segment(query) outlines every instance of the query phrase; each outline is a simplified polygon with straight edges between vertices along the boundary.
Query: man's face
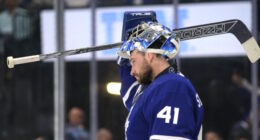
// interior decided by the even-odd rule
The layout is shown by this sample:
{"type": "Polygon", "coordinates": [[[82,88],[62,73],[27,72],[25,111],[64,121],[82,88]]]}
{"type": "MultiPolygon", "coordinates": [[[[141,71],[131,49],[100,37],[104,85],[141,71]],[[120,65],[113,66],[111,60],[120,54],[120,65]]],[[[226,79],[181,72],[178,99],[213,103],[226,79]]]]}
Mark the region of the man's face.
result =
{"type": "Polygon", "coordinates": [[[221,140],[223,139],[219,137],[217,133],[213,132],[207,132],[205,135],[205,140],[221,140]]]}
{"type": "Polygon", "coordinates": [[[145,59],[145,55],[140,52],[137,51],[137,50],[133,50],[135,51],[131,52],[130,58],[130,62],[132,66],[131,71],[131,75],[135,77],[137,81],[141,84],[149,84],[151,82],[152,76],[152,69],[150,65],[149,65],[147,60],[145,59]]]}
{"type": "Polygon", "coordinates": [[[13,10],[15,8],[16,4],[16,0],[6,0],[6,3],[5,3],[8,10],[13,10]]]}
{"type": "Polygon", "coordinates": [[[84,116],[82,110],[81,110],[77,108],[73,108],[73,110],[72,108],[69,114],[69,120],[71,125],[81,125],[83,122],[83,118],[84,116]]]}

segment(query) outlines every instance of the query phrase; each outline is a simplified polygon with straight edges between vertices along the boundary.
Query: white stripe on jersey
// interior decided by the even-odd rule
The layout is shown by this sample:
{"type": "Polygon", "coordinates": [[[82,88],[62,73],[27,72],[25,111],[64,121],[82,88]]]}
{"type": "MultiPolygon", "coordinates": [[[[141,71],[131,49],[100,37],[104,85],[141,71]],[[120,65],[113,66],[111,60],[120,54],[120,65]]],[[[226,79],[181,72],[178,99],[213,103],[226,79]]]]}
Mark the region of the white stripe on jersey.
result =
{"type": "Polygon", "coordinates": [[[182,137],[171,136],[159,135],[152,135],[151,137],[150,135],[150,140],[189,140],[189,139],[182,137]]]}
{"type": "Polygon", "coordinates": [[[138,86],[138,81],[135,81],[129,88],[123,98],[123,102],[126,108],[126,102],[128,99],[131,91],[137,84],[138,86]]]}
{"type": "Polygon", "coordinates": [[[183,77],[185,77],[184,74],[183,74],[180,72],[177,73],[177,74],[183,77]]]}
{"type": "Polygon", "coordinates": [[[202,124],[200,130],[198,137],[198,140],[202,140],[203,127],[202,124]]]}

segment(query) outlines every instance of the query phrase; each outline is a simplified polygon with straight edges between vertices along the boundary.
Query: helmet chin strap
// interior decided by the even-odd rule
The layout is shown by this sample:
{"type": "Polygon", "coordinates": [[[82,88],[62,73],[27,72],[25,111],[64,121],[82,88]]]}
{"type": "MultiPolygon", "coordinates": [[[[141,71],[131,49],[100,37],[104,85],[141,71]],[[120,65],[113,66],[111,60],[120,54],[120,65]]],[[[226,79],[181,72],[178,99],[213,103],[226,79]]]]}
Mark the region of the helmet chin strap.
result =
{"type": "Polygon", "coordinates": [[[165,53],[165,51],[160,49],[148,48],[148,50],[147,48],[145,52],[150,53],[163,54],[165,53]]]}

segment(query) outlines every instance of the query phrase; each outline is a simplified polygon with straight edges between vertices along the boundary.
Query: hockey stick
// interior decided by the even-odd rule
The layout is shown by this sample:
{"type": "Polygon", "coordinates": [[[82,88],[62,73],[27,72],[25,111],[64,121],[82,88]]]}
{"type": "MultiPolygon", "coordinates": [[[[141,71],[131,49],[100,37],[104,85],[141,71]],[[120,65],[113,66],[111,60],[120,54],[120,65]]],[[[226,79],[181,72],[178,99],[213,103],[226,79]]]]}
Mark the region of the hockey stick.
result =
{"type": "MultiPolygon", "coordinates": [[[[247,55],[252,63],[256,62],[260,57],[260,49],[256,41],[247,28],[244,24],[244,23],[239,20],[228,20],[226,21],[218,22],[201,25],[188,27],[184,28],[176,29],[173,30],[174,32],[181,41],[199,38],[211,36],[228,33],[231,33],[236,36],[236,37],[240,42],[245,50],[247,55]]],[[[84,48],[59,52],[47,54],[36,55],[28,56],[24,57],[14,58],[10,55],[7,59],[7,64],[9,68],[13,68],[15,65],[34,62],[54,58],[61,56],[66,56],[84,53],[90,52],[115,48],[122,46],[122,42],[117,42],[119,43],[115,43],[106,45],[95,46],[95,47],[84,48]]]]}
{"type": "Polygon", "coordinates": [[[12,68],[16,65],[27,63],[35,62],[49,59],[54,58],[56,58],[60,56],[67,56],[79,54],[84,53],[97,51],[101,50],[105,50],[109,49],[116,48],[120,47],[122,44],[122,42],[118,42],[120,43],[115,43],[104,45],[97,46],[93,47],[83,48],[71,50],[69,50],[61,52],[52,53],[48,54],[34,55],[22,57],[17,58],[13,58],[12,56],[7,57],[7,62],[8,68],[12,68]]]}

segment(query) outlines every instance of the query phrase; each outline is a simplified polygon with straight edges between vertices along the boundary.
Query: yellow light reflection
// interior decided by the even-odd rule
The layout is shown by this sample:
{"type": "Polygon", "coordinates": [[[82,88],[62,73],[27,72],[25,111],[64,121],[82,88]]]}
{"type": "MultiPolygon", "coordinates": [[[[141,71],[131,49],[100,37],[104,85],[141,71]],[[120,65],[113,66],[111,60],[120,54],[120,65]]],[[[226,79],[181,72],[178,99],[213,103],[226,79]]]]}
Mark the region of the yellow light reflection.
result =
{"type": "Polygon", "coordinates": [[[107,87],[107,91],[109,94],[116,95],[120,95],[121,83],[117,82],[109,82],[106,87],[107,87]]]}

